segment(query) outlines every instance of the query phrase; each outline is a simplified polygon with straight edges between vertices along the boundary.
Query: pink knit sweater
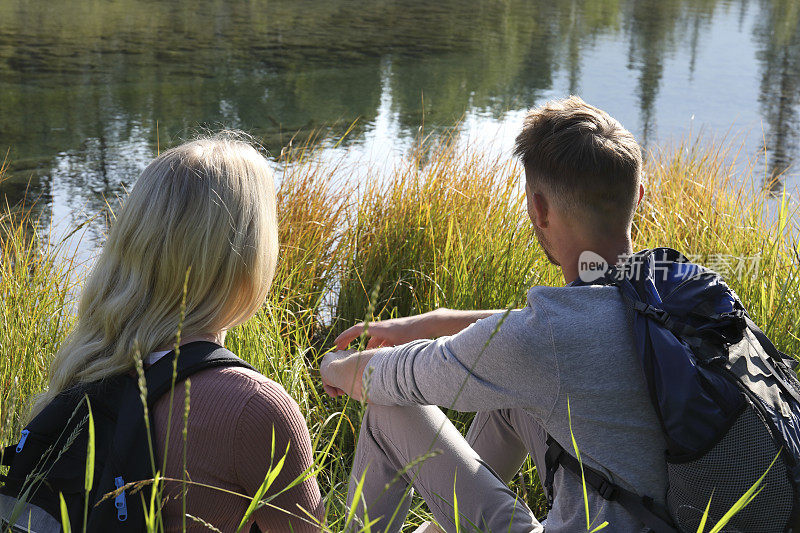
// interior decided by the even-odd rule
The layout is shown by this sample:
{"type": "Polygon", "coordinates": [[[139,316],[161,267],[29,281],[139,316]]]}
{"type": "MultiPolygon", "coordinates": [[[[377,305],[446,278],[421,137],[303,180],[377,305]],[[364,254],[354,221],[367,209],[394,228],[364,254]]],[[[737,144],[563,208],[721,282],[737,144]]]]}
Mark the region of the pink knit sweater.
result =
{"type": "MultiPolygon", "coordinates": [[[[311,444],[308,429],[296,403],[281,386],[256,372],[241,368],[217,368],[203,371],[191,377],[186,464],[187,479],[252,497],[263,482],[271,463],[276,464],[290,445],[282,469],[267,493],[267,497],[281,491],[312,464],[311,444]],[[275,457],[271,457],[273,428],[275,436],[275,457]]],[[[315,477],[311,478],[278,496],[254,514],[255,520],[262,532],[306,532],[319,531],[319,527],[307,523],[312,520],[304,510],[321,520],[324,514],[319,489],[315,477]]],[[[187,485],[186,513],[212,525],[223,532],[235,531],[249,504],[249,499],[195,485],[187,485]]],[[[165,476],[180,480],[183,467],[183,441],[182,436],[185,389],[182,382],[175,388],[165,476]]],[[[167,499],[162,512],[167,532],[182,531],[181,483],[166,482],[165,491],[167,499]]],[[[159,455],[159,465],[163,461],[169,405],[168,393],[158,401],[153,412],[159,455]]],[[[187,517],[186,523],[188,531],[210,531],[203,524],[187,517]]],[[[249,522],[243,531],[249,532],[249,522]]]]}

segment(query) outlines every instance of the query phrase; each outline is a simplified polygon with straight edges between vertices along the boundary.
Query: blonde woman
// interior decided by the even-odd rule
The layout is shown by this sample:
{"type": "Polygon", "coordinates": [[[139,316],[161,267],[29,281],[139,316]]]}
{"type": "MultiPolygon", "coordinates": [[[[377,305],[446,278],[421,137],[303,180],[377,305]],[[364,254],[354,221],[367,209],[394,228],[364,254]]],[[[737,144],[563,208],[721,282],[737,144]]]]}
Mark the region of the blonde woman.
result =
{"type": "MultiPolygon", "coordinates": [[[[162,153],[145,169],[114,221],[104,248],[82,292],[76,325],[52,362],[49,388],[33,408],[34,414],[68,388],[133,372],[136,351],[144,354],[145,365],[154,364],[173,347],[179,325],[185,280],[185,317],[181,326],[181,345],[206,341],[222,346],[228,329],[251,318],[263,303],[272,282],[278,251],[274,181],[266,161],[252,145],[232,135],[221,135],[189,142],[162,153]]],[[[184,519],[180,487],[167,483],[163,519],[166,531],[179,531],[184,521],[189,530],[208,530],[201,520],[222,531],[236,531],[250,501],[231,493],[254,495],[271,466],[281,458],[270,456],[274,430],[276,456],[288,449],[285,463],[267,495],[278,493],[312,465],[310,434],[297,405],[279,384],[246,367],[209,368],[192,375],[185,472],[192,483],[187,487],[186,514],[197,519],[184,519]]],[[[315,478],[310,477],[259,508],[251,520],[263,531],[318,531],[311,517],[322,518],[321,496],[315,478]]],[[[183,430],[184,386],[176,386],[172,406],[167,394],[157,401],[152,412],[159,466],[166,448],[166,477],[181,479],[183,472],[183,430]]]]}

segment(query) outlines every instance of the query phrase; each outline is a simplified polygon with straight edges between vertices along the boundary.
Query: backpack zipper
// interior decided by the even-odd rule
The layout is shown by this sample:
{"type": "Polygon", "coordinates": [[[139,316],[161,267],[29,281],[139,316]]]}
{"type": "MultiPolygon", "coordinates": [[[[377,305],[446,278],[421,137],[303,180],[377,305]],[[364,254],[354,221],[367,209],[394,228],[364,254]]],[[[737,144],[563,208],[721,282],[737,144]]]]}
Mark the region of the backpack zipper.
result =
{"type": "MultiPolygon", "coordinates": [[[[127,518],[127,508],[125,495],[125,491],[123,489],[115,498],[115,506],[117,509],[117,517],[119,521],[125,521],[127,518]]],[[[117,489],[122,488],[125,484],[123,478],[120,476],[115,478],[115,485],[117,489]]]]}
{"type": "Polygon", "coordinates": [[[20,453],[22,450],[24,446],[29,433],[29,430],[25,429],[21,431],[21,436],[19,441],[15,449],[16,453],[20,453]]]}

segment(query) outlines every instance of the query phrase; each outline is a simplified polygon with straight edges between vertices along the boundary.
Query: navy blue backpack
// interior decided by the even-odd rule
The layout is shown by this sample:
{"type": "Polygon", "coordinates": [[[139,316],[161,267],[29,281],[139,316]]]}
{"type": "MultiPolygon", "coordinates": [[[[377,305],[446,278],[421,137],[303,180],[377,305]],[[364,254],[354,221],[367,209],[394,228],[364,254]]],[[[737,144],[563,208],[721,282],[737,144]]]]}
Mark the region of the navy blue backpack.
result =
{"type": "MultiPolygon", "coordinates": [[[[585,481],[606,499],[618,502],[653,531],[695,533],[710,500],[708,527],[712,526],[767,472],[754,499],[727,523],[724,532],[800,533],[800,383],[796,377],[796,360],[779,351],[748,315],[739,298],[716,272],[692,263],[674,249],[658,248],[635,253],[623,264],[613,266],[593,284],[609,284],[618,287],[625,302],[633,308],[635,337],[648,390],[667,442],[666,458],[668,479],[667,508],[657,505],[651,497],[631,493],[610,481],[602,472],[584,466],[585,481]]],[[[580,476],[580,463],[551,438],[546,458],[547,474],[544,484],[551,502],[553,473],[560,465],[580,476]]]]}

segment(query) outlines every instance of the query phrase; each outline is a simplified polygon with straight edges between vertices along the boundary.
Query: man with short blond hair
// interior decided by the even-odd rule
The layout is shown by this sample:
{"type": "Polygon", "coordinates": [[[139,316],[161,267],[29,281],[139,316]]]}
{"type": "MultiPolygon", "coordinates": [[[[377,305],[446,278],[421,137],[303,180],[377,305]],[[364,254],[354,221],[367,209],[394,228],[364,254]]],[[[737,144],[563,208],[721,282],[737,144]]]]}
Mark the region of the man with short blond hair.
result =
{"type": "MultiPolygon", "coordinates": [[[[634,344],[631,314],[615,287],[578,285],[580,254],[591,252],[610,265],[632,252],[631,229],[633,214],[642,197],[641,150],[631,134],[605,112],[574,97],[549,103],[528,113],[514,150],[525,166],[527,210],[539,242],[551,262],[561,267],[566,287],[535,286],[528,291],[526,308],[509,311],[457,311],[442,309],[421,315],[369,324],[371,344],[385,347],[358,353],[339,352],[326,356],[321,366],[322,380],[331,395],[347,394],[370,401],[362,424],[351,481],[350,501],[354,500],[356,483],[364,476],[362,499],[357,504],[381,530],[399,531],[410,502],[404,494],[409,484],[421,492],[440,525],[447,531],[455,530],[454,493],[457,497],[461,530],[526,532],[542,530],[542,526],[506,486],[529,453],[544,481],[548,435],[570,450],[573,434],[584,464],[598,470],[627,491],[652,497],[663,506],[666,488],[665,442],[643,379],[634,344]],[[465,439],[436,406],[478,412],[465,439]]],[[[545,524],[548,533],[574,532],[587,529],[581,477],[561,468],[547,474],[552,478],[551,505],[545,524]]],[[[593,528],[607,520],[610,531],[641,531],[645,527],[622,506],[589,489],[587,505],[593,528]]],[[[336,341],[342,349],[363,332],[361,323],[344,332],[336,341]]]]}
{"type": "Polygon", "coordinates": [[[610,229],[615,233],[624,233],[630,226],[638,200],[642,159],[640,147],[630,132],[623,128],[620,123],[601,110],[583,102],[580,98],[572,97],[564,100],[551,102],[527,115],[522,131],[516,139],[514,154],[520,158],[526,170],[526,181],[536,190],[544,190],[561,211],[579,213],[594,225],[594,229],[605,228],[604,234],[610,229]]]}

